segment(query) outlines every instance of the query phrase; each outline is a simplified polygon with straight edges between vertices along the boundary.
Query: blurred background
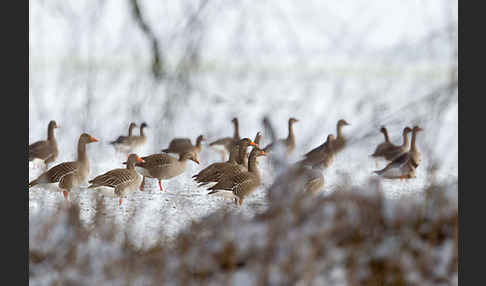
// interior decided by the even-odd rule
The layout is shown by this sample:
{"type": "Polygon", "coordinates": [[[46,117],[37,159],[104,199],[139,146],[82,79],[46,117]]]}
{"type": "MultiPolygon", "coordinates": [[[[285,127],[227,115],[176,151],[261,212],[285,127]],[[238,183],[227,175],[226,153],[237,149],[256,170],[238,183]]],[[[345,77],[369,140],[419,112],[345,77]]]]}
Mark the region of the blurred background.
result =
{"type": "MultiPolygon", "coordinates": [[[[407,125],[420,124],[425,130],[418,142],[429,147],[428,155],[440,161],[447,174],[457,174],[457,1],[437,0],[424,3],[417,1],[342,1],[338,2],[316,1],[297,2],[293,1],[231,1],[212,0],[196,1],[90,0],[86,1],[42,0],[29,2],[29,143],[45,137],[48,120],[55,119],[62,128],[56,130],[61,151],[59,160],[73,158],[78,135],[85,130],[100,138],[102,143],[90,149],[101,154],[114,153],[107,142],[127,132],[129,121],[148,122],[148,143],[143,153],[158,152],[175,136],[195,138],[202,133],[210,140],[232,134],[231,117],[240,118],[240,134],[250,137],[263,128],[261,120],[266,114],[276,127],[278,137],[286,137],[288,118],[293,116],[301,120],[295,127],[299,155],[322,143],[328,134],[335,133],[336,122],[343,117],[352,125],[344,129],[350,139],[370,153],[382,139],[379,126],[386,125],[394,142],[401,142],[401,130],[407,125]]],[[[262,140],[265,146],[270,139],[265,133],[262,140]]]]}

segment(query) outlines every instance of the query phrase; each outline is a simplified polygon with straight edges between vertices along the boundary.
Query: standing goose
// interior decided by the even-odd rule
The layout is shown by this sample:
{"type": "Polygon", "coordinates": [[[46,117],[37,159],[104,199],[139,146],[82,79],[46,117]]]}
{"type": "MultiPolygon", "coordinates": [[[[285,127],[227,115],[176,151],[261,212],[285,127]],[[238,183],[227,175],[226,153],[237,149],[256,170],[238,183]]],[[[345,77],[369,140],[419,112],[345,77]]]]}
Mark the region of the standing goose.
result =
{"type": "Polygon", "coordinates": [[[86,144],[94,142],[98,142],[98,140],[87,133],[84,133],[79,136],[77,151],[77,157],[76,161],[60,163],[42,174],[36,179],[29,183],[29,188],[38,184],[46,184],[59,182],[59,188],[64,190],[63,194],[66,200],[68,199],[68,192],[72,189],[78,187],[85,182],[89,174],[89,163],[86,152],[86,144]]]}
{"type": "Polygon", "coordinates": [[[220,180],[225,175],[230,172],[246,171],[247,167],[242,165],[241,162],[244,162],[244,158],[246,157],[247,149],[249,145],[254,146],[258,146],[248,138],[243,138],[234,146],[230,153],[230,159],[226,162],[220,162],[214,163],[202,170],[197,174],[193,176],[196,182],[200,183],[199,187],[212,182],[216,182],[220,180]]]}
{"type": "Polygon", "coordinates": [[[130,152],[133,150],[137,149],[142,146],[146,143],[146,136],[144,133],[144,128],[148,127],[147,123],[143,122],[140,127],[140,132],[139,136],[132,136],[130,142],[131,140],[131,148],[130,152]]]}
{"type": "Polygon", "coordinates": [[[409,127],[405,127],[402,134],[403,138],[403,144],[398,146],[394,145],[385,150],[381,156],[385,158],[386,160],[391,161],[404,153],[409,151],[410,147],[410,142],[408,136],[408,134],[413,130],[409,127]]]}
{"type": "Polygon", "coordinates": [[[121,168],[112,170],[100,175],[89,181],[90,185],[87,188],[95,188],[103,186],[114,188],[114,192],[119,198],[119,205],[123,204],[122,203],[123,197],[130,193],[134,192],[141,185],[142,179],[138,174],[135,169],[135,163],[138,162],[142,163],[145,161],[139,157],[135,154],[129,154],[127,161],[123,163],[127,165],[125,169],[121,168]]]}
{"type": "Polygon", "coordinates": [[[237,143],[240,139],[239,130],[239,123],[237,118],[232,118],[232,122],[234,125],[234,134],[232,138],[231,137],[227,137],[219,139],[209,144],[209,146],[210,146],[216,149],[217,148],[223,148],[223,150],[219,150],[222,156],[222,160],[224,161],[226,156],[226,152],[231,152],[233,146],[237,144],[237,143]]]}
{"type": "Polygon", "coordinates": [[[231,192],[235,197],[235,203],[239,202],[240,206],[241,205],[245,197],[251,193],[259,186],[260,186],[261,180],[259,171],[257,167],[257,157],[265,155],[265,152],[257,147],[254,147],[250,154],[248,165],[248,171],[244,172],[240,172],[230,176],[226,176],[221,179],[217,184],[207,189],[212,191],[207,194],[231,192]]]}
{"type": "Polygon", "coordinates": [[[55,161],[58,155],[58,151],[57,144],[54,134],[54,129],[59,127],[54,120],[51,120],[48,125],[47,140],[38,141],[29,145],[29,162],[35,159],[39,159],[43,161],[47,170],[48,164],[55,161]]]}
{"type": "MultiPolygon", "coordinates": [[[[345,119],[341,119],[337,122],[337,125],[336,129],[337,135],[334,141],[333,145],[334,149],[333,153],[337,153],[342,150],[346,143],[346,139],[344,137],[342,133],[342,127],[344,126],[351,125],[344,120],[345,119]]],[[[311,157],[324,151],[328,148],[327,144],[327,140],[326,142],[315,148],[310,151],[303,156],[305,157],[311,157]]]]}
{"type": "Polygon", "coordinates": [[[273,148],[278,144],[282,144],[286,147],[287,155],[291,154],[295,147],[295,136],[293,130],[293,124],[298,121],[297,119],[293,118],[289,118],[288,123],[288,136],[287,138],[278,140],[271,143],[264,148],[263,151],[268,152],[272,151],[273,148]]]}
{"type": "MultiPolygon", "coordinates": [[[[307,156],[303,160],[299,161],[304,165],[311,166],[311,167],[319,165],[321,169],[329,167],[333,160],[335,155],[334,148],[335,137],[330,133],[327,138],[326,142],[321,145],[323,147],[318,151],[313,151],[309,152],[307,156]]],[[[317,148],[313,150],[318,150],[317,148]]]]}
{"type": "Polygon", "coordinates": [[[187,160],[191,160],[198,164],[197,154],[193,152],[187,152],[180,155],[178,159],[169,155],[165,153],[159,154],[155,154],[141,158],[145,161],[143,162],[137,162],[135,167],[138,167],[139,173],[143,175],[142,185],[141,185],[140,189],[143,190],[144,186],[145,177],[154,178],[158,179],[160,191],[164,190],[160,181],[172,178],[181,174],[186,170],[186,164],[187,160]]]}
{"type": "Polygon", "coordinates": [[[110,144],[114,146],[116,151],[122,153],[128,153],[132,150],[131,144],[133,129],[137,126],[136,123],[132,122],[129,124],[128,135],[129,136],[122,136],[124,135],[119,136],[116,140],[110,142],[110,144]]]}
{"type": "Polygon", "coordinates": [[[382,170],[374,171],[377,174],[385,178],[394,179],[407,179],[416,177],[416,169],[419,165],[421,161],[420,157],[420,153],[416,146],[416,134],[420,131],[424,131],[420,126],[414,126],[412,133],[412,140],[411,147],[410,151],[404,153],[395,158],[395,159],[384,168],[382,170]]]}
{"type": "Polygon", "coordinates": [[[385,127],[386,126],[382,126],[380,130],[384,135],[385,139],[385,141],[377,146],[375,150],[371,156],[374,157],[378,157],[383,156],[384,153],[389,149],[394,147],[394,145],[390,142],[387,130],[385,127]]]}
{"type": "Polygon", "coordinates": [[[203,135],[199,135],[196,140],[196,144],[194,145],[193,146],[189,138],[174,138],[170,143],[168,148],[162,150],[162,152],[167,153],[174,153],[180,155],[183,153],[190,152],[194,152],[198,155],[201,151],[201,143],[204,139],[203,135]]]}

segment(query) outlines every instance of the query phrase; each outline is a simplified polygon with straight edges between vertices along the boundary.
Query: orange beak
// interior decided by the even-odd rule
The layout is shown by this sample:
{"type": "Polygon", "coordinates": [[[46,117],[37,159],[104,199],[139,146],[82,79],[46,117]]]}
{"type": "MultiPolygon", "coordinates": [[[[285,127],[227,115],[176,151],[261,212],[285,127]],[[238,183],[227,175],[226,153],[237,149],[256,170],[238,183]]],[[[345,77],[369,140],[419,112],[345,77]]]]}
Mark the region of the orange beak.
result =
{"type": "Polygon", "coordinates": [[[262,149],[261,154],[262,155],[266,155],[266,154],[262,149]]]}
{"type": "Polygon", "coordinates": [[[137,158],[137,162],[145,163],[145,162],[142,158],[138,157],[137,158]]]}
{"type": "Polygon", "coordinates": [[[89,140],[91,141],[89,142],[98,142],[99,140],[91,136],[90,136],[89,140]]]}
{"type": "Polygon", "coordinates": [[[258,144],[257,144],[252,141],[248,144],[252,146],[257,146],[258,148],[258,144]]]}
{"type": "Polygon", "coordinates": [[[192,160],[198,164],[200,163],[198,160],[198,159],[193,158],[195,159],[192,160]]]}

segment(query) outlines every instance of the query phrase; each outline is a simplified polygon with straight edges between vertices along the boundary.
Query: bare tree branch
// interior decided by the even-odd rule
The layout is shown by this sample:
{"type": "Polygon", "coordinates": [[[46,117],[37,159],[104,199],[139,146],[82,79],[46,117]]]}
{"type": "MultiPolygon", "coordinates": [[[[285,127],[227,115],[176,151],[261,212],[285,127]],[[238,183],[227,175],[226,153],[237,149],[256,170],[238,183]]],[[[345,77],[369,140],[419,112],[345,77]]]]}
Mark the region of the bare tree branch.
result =
{"type": "Polygon", "coordinates": [[[159,47],[160,47],[159,41],[155,35],[151,27],[147,23],[142,14],[138,0],[130,0],[130,2],[132,9],[133,16],[135,20],[143,32],[148,38],[151,44],[152,60],[152,73],[155,79],[159,80],[165,77],[164,62],[160,53],[159,47]]]}

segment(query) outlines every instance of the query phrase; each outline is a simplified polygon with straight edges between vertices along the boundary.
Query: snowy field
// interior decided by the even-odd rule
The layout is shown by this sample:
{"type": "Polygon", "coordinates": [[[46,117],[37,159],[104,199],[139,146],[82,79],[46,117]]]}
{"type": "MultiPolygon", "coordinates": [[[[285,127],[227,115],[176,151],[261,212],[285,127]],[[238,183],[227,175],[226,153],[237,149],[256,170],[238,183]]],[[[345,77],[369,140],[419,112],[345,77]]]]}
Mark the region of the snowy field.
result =
{"type": "MultiPolygon", "coordinates": [[[[324,142],[328,134],[336,134],[336,122],[343,118],[352,125],[342,128],[348,144],[324,173],[325,187],[320,196],[325,197],[339,191],[343,184],[358,188],[368,186],[374,171],[384,167],[386,162],[373,160],[369,156],[384,139],[378,128],[385,124],[393,143],[401,144],[403,127],[418,125],[425,130],[417,135],[417,145],[423,160],[417,171],[417,178],[406,181],[380,180],[388,204],[408,199],[419,202],[425,199],[424,190],[432,184],[448,185],[453,198],[457,203],[458,149],[457,79],[457,3],[433,1],[437,6],[388,0],[386,6],[364,2],[355,5],[349,1],[330,7],[318,1],[309,1],[308,5],[296,7],[292,1],[270,2],[254,5],[242,1],[235,10],[225,1],[211,2],[206,11],[205,34],[200,49],[200,67],[181,83],[174,76],[156,83],[149,72],[148,43],[130,18],[127,1],[100,1],[98,12],[83,13],[95,2],[79,3],[75,1],[30,2],[29,87],[29,143],[46,139],[48,120],[55,120],[60,127],[54,131],[60,152],[55,164],[76,159],[76,143],[80,134],[86,131],[100,141],[86,146],[90,163],[90,179],[114,168],[123,168],[124,158],[117,157],[109,142],[126,133],[130,122],[147,123],[147,142],[136,154],[144,156],[159,152],[175,137],[189,137],[193,142],[200,133],[206,137],[197,165],[190,160],[183,175],[162,182],[165,191],[160,192],[156,181],[147,177],[144,192],[138,191],[126,198],[120,207],[111,189],[90,190],[85,187],[71,191],[67,203],[55,185],[48,188],[36,186],[29,190],[29,229],[32,235],[38,233],[43,219],[53,214],[62,203],[79,205],[81,224],[90,229],[96,214],[97,199],[101,198],[105,207],[101,215],[113,221],[128,234],[133,244],[140,249],[151,248],[164,237],[169,243],[194,222],[200,222],[210,215],[224,209],[249,221],[268,208],[267,192],[280,170],[273,170],[267,157],[258,158],[263,184],[238,207],[229,200],[215,196],[208,196],[205,187],[198,188],[190,177],[210,164],[221,160],[219,154],[206,145],[213,140],[234,134],[230,119],[239,118],[241,137],[253,138],[258,131],[263,131],[262,147],[271,142],[262,125],[263,116],[268,116],[276,129],[278,138],[287,137],[287,119],[292,116],[300,120],[294,126],[297,145],[288,163],[298,162],[303,154],[324,142]],[[433,183],[427,175],[433,166],[436,171],[433,183]],[[241,25],[243,15],[249,18],[241,25]]],[[[143,6],[158,35],[169,44],[164,45],[170,72],[181,56],[184,29],[179,29],[183,13],[176,6],[147,1],[143,6]]],[[[244,286],[251,279],[246,272],[238,272],[232,282],[244,286]]],[[[52,277],[38,274],[32,285],[45,285],[52,277]]],[[[29,164],[29,182],[42,172],[29,164]]],[[[339,268],[332,275],[344,280],[339,268]]],[[[146,285],[139,281],[132,285],[146,285]]]]}

